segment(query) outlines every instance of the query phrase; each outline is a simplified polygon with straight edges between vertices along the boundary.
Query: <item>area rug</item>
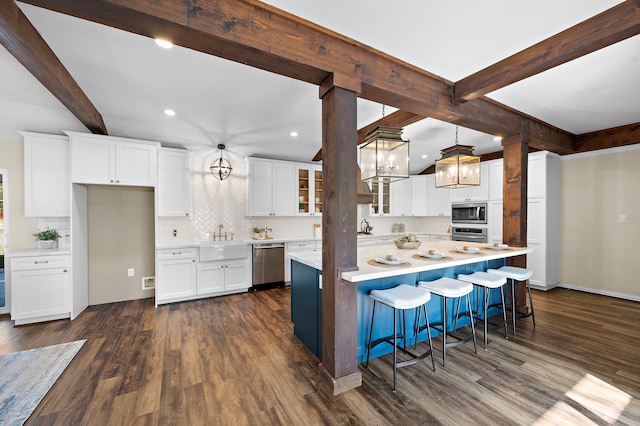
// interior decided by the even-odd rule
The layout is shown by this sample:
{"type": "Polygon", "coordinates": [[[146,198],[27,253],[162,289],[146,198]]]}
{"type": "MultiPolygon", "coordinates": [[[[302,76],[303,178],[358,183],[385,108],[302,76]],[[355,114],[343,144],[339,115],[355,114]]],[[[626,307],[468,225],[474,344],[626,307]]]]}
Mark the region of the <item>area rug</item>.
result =
{"type": "Polygon", "coordinates": [[[80,349],[86,340],[79,340],[73,342],[18,352],[0,355],[0,425],[6,426],[22,425],[40,402],[80,349]]]}

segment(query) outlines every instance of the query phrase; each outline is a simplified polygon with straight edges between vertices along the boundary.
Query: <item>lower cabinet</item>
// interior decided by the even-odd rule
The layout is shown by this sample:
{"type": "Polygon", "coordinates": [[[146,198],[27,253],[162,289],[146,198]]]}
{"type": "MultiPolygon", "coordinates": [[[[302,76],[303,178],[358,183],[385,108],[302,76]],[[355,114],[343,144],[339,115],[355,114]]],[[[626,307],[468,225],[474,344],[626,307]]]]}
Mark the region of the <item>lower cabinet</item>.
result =
{"type": "Polygon", "coordinates": [[[251,286],[251,271],[248,257],[228,260],[198,261],[198,246],[179,249],[162,249],[157,251],[158,266],[156,275],[156,305],[167,303],[190,300],[245,291],[251,286]]]}
{"type": "Polygon", "coordinates": [[[188,300],[196,295],[196,260],[197,250],[194,246],[194,248],[158,250],[157,254],[158,264],[156,275],[156,304],[167,303],[183,300],[188,300]]]}
{"type": "Polygon", "coordinates": [[[16,257],[11,259],[11,280],[12,284],[11,291],[11,318],[18,325],[64,318],[70,318],[71,312],[71,288],[70,255],[45,256],[16,257]]]}
{"type": "Polygon", "coordinates": [[[322,277],[321,271],[295,261],[291,261],[291,320],[294,325],[294,334],[317,358],[321,359],[322,355],[322,277]]]}

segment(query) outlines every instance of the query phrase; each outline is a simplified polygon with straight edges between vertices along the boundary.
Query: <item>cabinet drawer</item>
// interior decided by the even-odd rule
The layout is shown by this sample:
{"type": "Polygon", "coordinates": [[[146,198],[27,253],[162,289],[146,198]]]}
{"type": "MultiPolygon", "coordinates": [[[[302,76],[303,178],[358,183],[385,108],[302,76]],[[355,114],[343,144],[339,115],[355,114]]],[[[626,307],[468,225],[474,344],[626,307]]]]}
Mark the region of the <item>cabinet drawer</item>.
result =
{"type": "Polygon", "coordinates": [[[310,240],[312,241],[308,241],[290,242],[286,243],[286,251],[288,252],[301,251],[306,251],[315,250],[316,246],[316,244],[315,240],[310,240]]]}
{"type": "Polygon", "coordinates": [[[184,248],[168,249],[157,250],[157,257],[158,261],[167,260],[179,259],[196,258],[197,250],[195,247],[188,247],[184,248]]]}
{"type": "Polygon", "coordinates": [[[66,255],[61,255],[53,256],[40,256],[18,257],[11,259],[11,265],[12,271],[48,269],[70,267],[70,256],[66,255]]]}

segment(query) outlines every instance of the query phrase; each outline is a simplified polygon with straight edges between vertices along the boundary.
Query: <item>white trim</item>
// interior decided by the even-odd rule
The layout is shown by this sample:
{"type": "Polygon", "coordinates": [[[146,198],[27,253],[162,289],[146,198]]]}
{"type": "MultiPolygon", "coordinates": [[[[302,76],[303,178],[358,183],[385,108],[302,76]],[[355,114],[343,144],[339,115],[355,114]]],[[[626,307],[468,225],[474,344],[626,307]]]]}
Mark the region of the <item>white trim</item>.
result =
{"type": "Polygon", "coordinates": [[[4,244],[5,250],[4,255],[5,257],[4,262],[5,302],[5,306],[0,308],[0,314],[10,313],[11,307],[11,295],[9,254],[10,254],[9,211],[10,204],[9,199],[8,182],[9,180],[8,175],[9,173],[7,168],[0,168],[0,174],[2,174],[3,196],[3,211],[4,233],[4,244]]]}
{"type": "Polygon", "coordinates": [[[609,291],[600,289],[596,289],[588,287],[577,286],[572,284],[560,283],[558,287],[590,293],[607,296],[628,300],[640,302],[640,296],[633,295],[609,291]]]}
{"type": "Polygon", "coordinates": [[[560,157],[563,161],[603,155],[608,154],[613,154],[630,151],[640,150],[640,144],[634,144],[632,145],[622,146],[620,147],[610,148],[592,151],[580,153],[565,155],[560,157]]]}

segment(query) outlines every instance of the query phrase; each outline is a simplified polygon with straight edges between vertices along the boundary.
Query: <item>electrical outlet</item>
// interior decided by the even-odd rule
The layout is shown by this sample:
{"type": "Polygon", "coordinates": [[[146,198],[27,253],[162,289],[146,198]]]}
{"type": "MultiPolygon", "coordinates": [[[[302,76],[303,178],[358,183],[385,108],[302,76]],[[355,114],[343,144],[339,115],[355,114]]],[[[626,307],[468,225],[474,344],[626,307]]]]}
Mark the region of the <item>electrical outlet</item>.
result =
{"type": "Polygon", "coordinates": [[[128,272],[128,277],[133,277],[135,276],[135,272],[134,268],[128,268],[127,274],[128,272]]]}
{"type": "Polygon", "coordinates": [[[143,277],[142,280],[142,290],[147,290],[156,288],[155,287],[155,277],[151,276],[152,277],[143,277]]]}
{"type": "Polygon", "coordinates": [[[625,214],[620,214],[619,217],[619,222],[622,223],[627,223],[627,215],[625,214]]]}
{"type": "Polygon", "coordinates": [[[173,232],[173,237],[177,237],[177,230],[174,229],[173,232]]]}

